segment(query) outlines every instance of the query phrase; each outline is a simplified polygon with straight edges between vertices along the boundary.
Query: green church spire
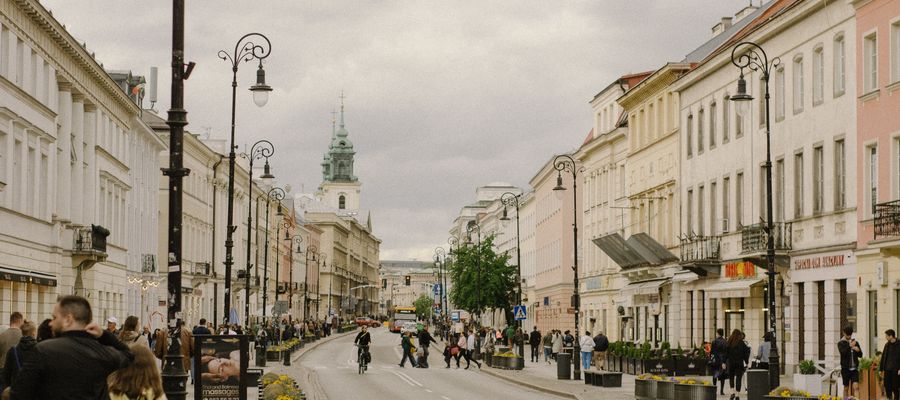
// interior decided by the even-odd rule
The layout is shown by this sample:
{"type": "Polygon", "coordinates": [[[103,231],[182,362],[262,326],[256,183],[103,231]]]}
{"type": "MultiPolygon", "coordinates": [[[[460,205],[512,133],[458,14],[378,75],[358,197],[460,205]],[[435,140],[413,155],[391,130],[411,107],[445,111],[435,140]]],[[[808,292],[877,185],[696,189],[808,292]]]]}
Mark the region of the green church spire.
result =
{"type": "Polygon", "coordinates": [[[342,91],[340,97],[341,106],[340,115],[340,127],[335,132],[335,125],[334,110],[332,113],[332,139],[328,151],[325,155],[322,162],[323,170],[323,181],[330,182],[338,181],[345,182],[354,182],[358,179],[353,173],[354,157],[355,153],[352,142],[348,138],[349,133],[345,127],[344,110],[344,100],[346,97],[342,91]]]}

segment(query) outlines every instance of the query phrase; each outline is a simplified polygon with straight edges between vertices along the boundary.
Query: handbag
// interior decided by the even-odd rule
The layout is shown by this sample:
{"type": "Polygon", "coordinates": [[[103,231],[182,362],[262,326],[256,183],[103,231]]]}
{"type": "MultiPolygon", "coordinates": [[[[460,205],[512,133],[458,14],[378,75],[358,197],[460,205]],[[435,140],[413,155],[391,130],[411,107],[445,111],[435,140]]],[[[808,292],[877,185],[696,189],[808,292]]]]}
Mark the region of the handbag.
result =
{"type": "Polygon", "coordinates": [[[454,356],[458,355],[459,353],[459,347],[451,347],[450,352],[451,355],[454,356]]]}

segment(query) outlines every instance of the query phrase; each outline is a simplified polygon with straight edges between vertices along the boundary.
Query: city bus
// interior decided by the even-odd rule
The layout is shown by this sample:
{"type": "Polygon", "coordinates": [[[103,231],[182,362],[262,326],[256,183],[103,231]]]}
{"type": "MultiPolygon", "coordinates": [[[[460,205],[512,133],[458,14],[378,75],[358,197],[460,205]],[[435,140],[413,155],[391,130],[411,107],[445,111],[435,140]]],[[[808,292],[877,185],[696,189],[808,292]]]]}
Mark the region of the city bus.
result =
{"type": "Polygon", "coordinates": [[[416,311],[415,307],[409,307],[395,306],[392,310],[390,325],[391,332],[397,333],[401,332],[403,325],[409,322],[415,323],[417,319],[416,316],[416,311]]]}

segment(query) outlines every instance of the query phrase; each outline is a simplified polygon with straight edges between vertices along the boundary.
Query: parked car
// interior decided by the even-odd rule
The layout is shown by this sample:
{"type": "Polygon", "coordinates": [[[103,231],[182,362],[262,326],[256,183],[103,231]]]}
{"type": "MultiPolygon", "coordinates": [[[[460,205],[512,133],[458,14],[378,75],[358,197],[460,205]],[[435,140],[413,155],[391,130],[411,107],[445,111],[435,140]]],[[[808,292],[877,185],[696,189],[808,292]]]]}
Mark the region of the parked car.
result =
{"type": "Polygon", "coordinates": [[[370,318],[366,317],[358,317],[353,321],[355,322],[357,326],[370,326],[372,321],[370,318]]]}

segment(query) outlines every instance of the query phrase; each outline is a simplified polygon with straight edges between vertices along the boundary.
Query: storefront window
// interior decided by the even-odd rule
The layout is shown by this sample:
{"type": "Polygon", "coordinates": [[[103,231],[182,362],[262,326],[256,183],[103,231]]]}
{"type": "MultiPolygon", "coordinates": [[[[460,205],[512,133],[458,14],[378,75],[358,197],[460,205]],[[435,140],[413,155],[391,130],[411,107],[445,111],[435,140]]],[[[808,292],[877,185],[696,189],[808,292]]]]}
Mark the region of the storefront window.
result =
{"type": "Polygon", "coordinates": [[[798,360],[805,360],[805,338],[806,334],[805,323],[805,300],[804,283],[797,283],[798,311],[798,328],[797,332],[799,332],[798,337],[798,360]]]}
{"type": "Polygon", "coordinates": [[[868,331],[870,336],[869,341],[870,345],[868,346],[870,354],[870,356],[874,356],[877,349],[878,337],[879,336],[877,326],[877,291],[867,291],[868,331]]]}
{"type": "Polygon", "coordinates": [[[825,358],[825,288],[824,281],[816,282],[817,288],[817,310],[818,332],[818,359],[821,360],[825,358]]]}

